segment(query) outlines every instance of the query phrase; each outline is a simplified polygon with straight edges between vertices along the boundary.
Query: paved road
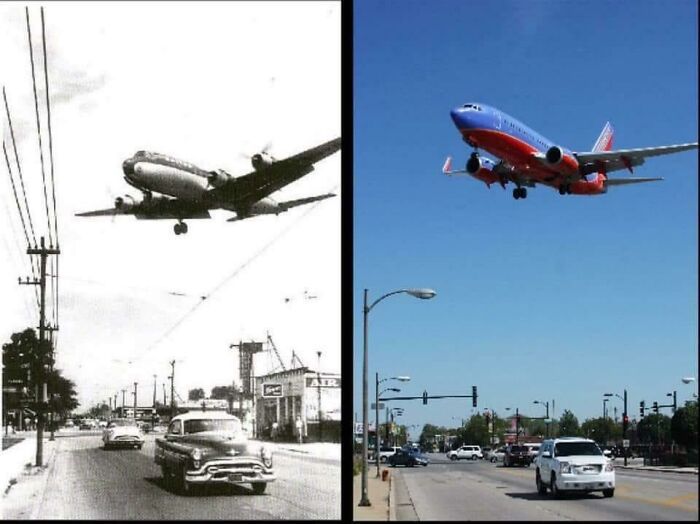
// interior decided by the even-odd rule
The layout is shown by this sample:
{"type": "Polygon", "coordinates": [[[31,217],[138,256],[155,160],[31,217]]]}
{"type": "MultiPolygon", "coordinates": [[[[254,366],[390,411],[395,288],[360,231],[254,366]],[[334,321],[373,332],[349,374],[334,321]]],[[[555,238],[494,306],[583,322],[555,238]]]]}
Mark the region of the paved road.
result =
{"type": "Polygon", "coordinates": [[[46,489],[42,500],[22,492],[31,489],[17,484],[9,494],[21,500],[6,500],[4,518],[27,518],[32,514],[29,505],[39,504],[37,517],[41,519],[243,519],[340,519],[340,465],[305,457],[290,456],[277,453],[274,458],[278,479],[269,485],[265,495],[255,496],[248,487],[230,486],[213,486],[201,489],[194,496],[183,497],[166,490],[161,481],[160,470],[154,463],[154,436],[148,434],[143,449],[103,450],[99,434],[91,434],[56,439],[55,460],[49,466],[46,489]]]}
{"type": "Polygon", "coordinates": [[[450,462],[441,454],[430,454],[432,462],[428,467],[406,468],[392,468],[396,484],[395,504],[398,520],[672,520],[698,520],[698,479],[697,475],[616,470],[617,487],[614,498],[605,499],[597,492],[585,495],[572,495],[557,501],[549,496],[541,497],[536,492],[534,478],[534,466],[506,468],[483,461],[464,461],[450,462]]]}

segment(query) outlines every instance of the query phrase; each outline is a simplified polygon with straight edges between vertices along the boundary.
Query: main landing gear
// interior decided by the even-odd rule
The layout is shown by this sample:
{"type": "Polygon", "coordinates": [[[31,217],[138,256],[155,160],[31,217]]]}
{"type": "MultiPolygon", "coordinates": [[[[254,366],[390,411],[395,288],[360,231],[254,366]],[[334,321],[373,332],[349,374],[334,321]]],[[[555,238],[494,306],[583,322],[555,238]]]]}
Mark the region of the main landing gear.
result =
{"type": "Polygon", "coordinates": [[[188,232],[188,227],[186,223],[182,221],[180,221],[174,225],[174,232],[176,235],[185,234],[188,232]]]}
{"type": "Polygon", "coordinates": [[[513,190],[513,197],[516,199],[523,198],[524,200],[527,196],[527,189],[523,187],[518,187],[514,189],[513,190]]]}
{"type": "Polygon", "coordinates": [[[569,184],[563,184],[559,186],[559,193],[560,195],[571,194],[571,185],[569,184]]]}

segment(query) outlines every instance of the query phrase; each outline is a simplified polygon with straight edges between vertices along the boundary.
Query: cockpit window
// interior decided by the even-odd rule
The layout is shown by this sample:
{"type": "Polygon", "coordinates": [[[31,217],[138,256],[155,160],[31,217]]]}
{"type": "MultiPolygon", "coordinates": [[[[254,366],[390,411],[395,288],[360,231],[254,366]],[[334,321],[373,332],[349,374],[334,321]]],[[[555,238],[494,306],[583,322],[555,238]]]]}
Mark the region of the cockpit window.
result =
{"type": "Polygon", "coordinates": [[[482,109],[478,106],[474,104],[465,104],[464,103],[463,108],[477,111],[481,111],[482,109]]]}

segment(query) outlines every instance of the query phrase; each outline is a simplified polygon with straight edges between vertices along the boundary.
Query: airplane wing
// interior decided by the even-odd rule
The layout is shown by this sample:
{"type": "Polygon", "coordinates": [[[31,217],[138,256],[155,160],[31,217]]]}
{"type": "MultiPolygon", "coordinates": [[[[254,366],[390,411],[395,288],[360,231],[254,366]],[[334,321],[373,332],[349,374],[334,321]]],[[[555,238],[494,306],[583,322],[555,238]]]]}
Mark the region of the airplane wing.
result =
{"type": "Polygon", "coordinates": [[[164,197],[153,197],[152,201],[144,201],[131,205],[100,210],[77,213],[76,216],[85,217],[122,215],[132,215],[141,220],[170,219],[200,219],[211,218],[208,208],[201,204],[182,200],[164,197]]]}
{"type": "MultiPolygon", "coordinates": [[[[294,207],[308,204],[336,196],[335,192],[325,194],[281,202],[277,202],[280,212],[284,212],[294,207]]],[[[226,220],[229,222],[239,221],[244,219],[271,213],[252,213],[254,214],[242,215],[238,215],[226,220]]]]}
{"type": "Polygon", "coordinates": [[[647,157],[658,156],[680,152],[698,148],[698,143],[689,143],[685,144],[647,148],[610,151],[595,151],[591,152],[573,153],[580,165],[580,172],[584,175],[601,171],[609,172],[622,169],[628,169],[631,173],[633,167],[642,165],[647,157]]]}
{"type": "Polygon", "coordinates": [[[633,178],[611,179],[607,179],[604,183],[608,186],[613,186],[640,183],[656,181],[661,181],[665,179],[659,177],[657,178],[633,178]]]}
{"type": "Polygon", "coordinates": [[[264,198],[313,171],[313,164],[338,151],[341,147],[341,138],[336,138],[318,146],[309,149],[285,159],[276,161],[270,165],[242,176],[230,179],[221,187],[210,190],[210,198],[243,209],[264,198]]]}

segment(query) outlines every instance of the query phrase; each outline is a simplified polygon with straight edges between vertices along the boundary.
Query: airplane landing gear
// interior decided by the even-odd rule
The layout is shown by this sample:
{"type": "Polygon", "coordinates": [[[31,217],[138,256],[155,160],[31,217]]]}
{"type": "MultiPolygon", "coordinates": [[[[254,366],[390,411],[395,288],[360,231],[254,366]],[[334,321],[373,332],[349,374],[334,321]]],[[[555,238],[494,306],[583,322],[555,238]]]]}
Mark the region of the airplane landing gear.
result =
{"type": "Polygon", "coordinates": [[[518,187],[513,189],[513,197],[516,199],[523,198],[524,200],[527,196],[527,189],[523,187],[518,187]]]}
{"type": "Polygon", "coordinates": [[[567,194],[571,194],[571,185],[569,184],[563,184],[559,186],[559,194],[562,195],[567,194]]]}
{"type": "Polygon", "coordinates": [[[186,223],[181,221],[174,225],[174,232],[176,235],[185,234],[188,232],[188,227],[186,223]]]}
{"type": "Polygon", "coordinates": [[[143,198],[144,202],[151,202],[151,201],[153,197],[152,192],[147,190],[142,192],[143,194],[143,198]]]}

